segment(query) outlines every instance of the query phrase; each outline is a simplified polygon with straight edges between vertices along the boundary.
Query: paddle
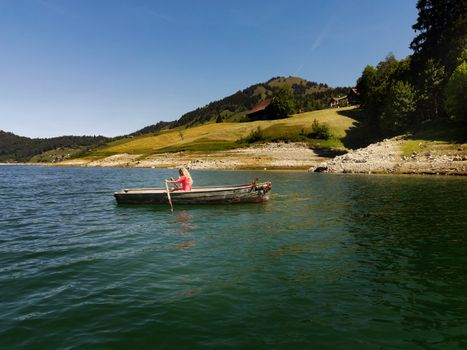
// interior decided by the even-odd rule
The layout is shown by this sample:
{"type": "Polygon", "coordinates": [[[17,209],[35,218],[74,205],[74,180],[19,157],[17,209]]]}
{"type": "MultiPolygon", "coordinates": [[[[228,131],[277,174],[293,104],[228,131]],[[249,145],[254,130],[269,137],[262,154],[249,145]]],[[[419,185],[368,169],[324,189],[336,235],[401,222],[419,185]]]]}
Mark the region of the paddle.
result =
{"type": "MultiPolygon", "coordinates": [[[[175,183],[173,183],[173,184],[176,189],[180,189],[180,186],[182,185],[175,183]]],[[[172,177],[171,176],[169,180],[171,181],[175,181],[176,180],[172,177]]]]}
{"type": "Polygon", "coordinates": [[[171,207],[171,211],[173,212],[173,207],[171,199],[170,192],[168,187],[168,183],[166,179],[165,181],[165,184],[168,200],[171,207]]]}

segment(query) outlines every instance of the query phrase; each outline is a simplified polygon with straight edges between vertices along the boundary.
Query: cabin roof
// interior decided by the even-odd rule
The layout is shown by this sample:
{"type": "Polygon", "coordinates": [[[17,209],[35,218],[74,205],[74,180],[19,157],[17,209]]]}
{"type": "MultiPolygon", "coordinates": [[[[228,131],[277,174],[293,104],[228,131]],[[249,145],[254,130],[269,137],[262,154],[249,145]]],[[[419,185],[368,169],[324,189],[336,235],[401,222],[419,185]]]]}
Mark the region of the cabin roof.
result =
{"type": "Polygon", "coordinates": [[[332,96],[331,101],[337,101],[335,102],[341,101],[348,98],[346,97],[348,96],[343,96],[339,97],[333,97],[332,96]]]}
{"type": "Polygon", "coordinates": [[[271,98],[263,101],[261,101],[254,106],[253,107],[251,110],[246,113],[246,114],[250,114],[263,110],[268,107],[271,103],[272,102],[272,98],[271,98]]]}

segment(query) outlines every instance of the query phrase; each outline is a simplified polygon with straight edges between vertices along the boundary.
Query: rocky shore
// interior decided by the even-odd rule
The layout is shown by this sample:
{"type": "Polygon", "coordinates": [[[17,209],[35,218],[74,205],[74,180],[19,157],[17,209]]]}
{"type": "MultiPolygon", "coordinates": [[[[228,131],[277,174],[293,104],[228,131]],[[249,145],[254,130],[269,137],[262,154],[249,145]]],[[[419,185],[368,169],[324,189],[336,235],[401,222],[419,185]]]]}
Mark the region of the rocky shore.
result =
{"type": "Polygon", "coordinates": [[[309,168],[310,171],[318,172],[337,173],[364,173],[369,174],[373,173],[386,174],[422,174],[445,175],[467,175],[467,148],[463,145],[459,145],[456,152],[444,150],[440,147],[432,149],[428,149],[418,153],[414,151],[409,155],[403,155],[403,145],[408,141],[398,137],[373,144],[365,148],[350,151],[344,155],[338,156],[329,161],[325,161],[315,166],[309,168]]]}
{"type": "Polygon", "coordinates": [[[201,152],[183,152],[156,154],[148,156],[137,154],[117,154],[105,158],[94,160],[79,159],[69,160],[60,163],[59,165],[86,166],[109,167],[133,167],[156,168],[171,168],[183,165],[193,169],[282,169],[305,170],[331,158],[324,158],[313,151],[306,144],[300,143],[266,143],[245,148],[207,153],[201,152]]]}
{"type": "Polygon", "coordinates": [[[258,169],[307,170],[315,172],[336,173],[395,174],[467,175],[467,144],[461,144],[457,145],[427,142],[427,146],[420,144],[416,145],[417,150],[407,154],[407,140],[401,137],[397,137],[372,144],[365,148],[350,151],[346,154],[331,158],[318,154],[303,143],[270,143],[255,145],[245,148],[208,153],[198,152],[186,152],[155,154],[149,156],[137,154],[118,154],[100,159],[70,159],[57,163],[34,163],[38,165],[104,167],[176,168],[183,165],[193,169],[258,169]]]}

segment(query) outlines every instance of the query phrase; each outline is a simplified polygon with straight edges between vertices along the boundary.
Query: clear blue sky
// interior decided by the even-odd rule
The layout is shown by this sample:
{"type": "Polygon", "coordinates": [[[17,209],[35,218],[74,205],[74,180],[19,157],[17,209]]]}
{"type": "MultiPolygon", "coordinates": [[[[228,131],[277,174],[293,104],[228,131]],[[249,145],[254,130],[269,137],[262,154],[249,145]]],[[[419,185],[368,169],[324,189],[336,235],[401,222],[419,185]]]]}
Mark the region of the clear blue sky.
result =
{"type": "Polygon", "coordinates": [[[77,0],[0,0],[0,129],[31,137],[50,137],[62,135],[97,135],[114,136],[128,133],[161,120],[172,121],[189,111],[275,76],[296,76],[334,86],[352,86],[367,64],[375,65],[392,51],[399,59],[410,54],[409,44],[415,34],[410,26],[416,22],[415,0],[321,0],[245,1],[201,0],[197,1],[77,0]]]}

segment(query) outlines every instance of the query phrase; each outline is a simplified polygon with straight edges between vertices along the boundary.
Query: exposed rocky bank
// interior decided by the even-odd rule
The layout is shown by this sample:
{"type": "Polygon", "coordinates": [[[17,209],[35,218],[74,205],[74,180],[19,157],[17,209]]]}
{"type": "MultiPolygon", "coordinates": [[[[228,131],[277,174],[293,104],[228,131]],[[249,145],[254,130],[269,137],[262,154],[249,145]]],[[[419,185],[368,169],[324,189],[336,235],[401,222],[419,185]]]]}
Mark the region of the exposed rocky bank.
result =
{"type": "MultiPolygon", "coordinates": [[[[403,156],[403,146],[407,141],[400,137],[389,139],[368,146],[368,147],[350,151],[344,155],[338,156],[329,161],[325,161],[308,169],[311,171],[317,172],[338,173],[356,173],[405,174],[427,174],[450,175],[467,175],[467,144],[459,145],[456,151],[448,150],[443,150],[441,146],[423,150],[419,152],[414,151],[409,155],[403,156]]],[[[421,142],[418,146],[423,146],[421,142]]]]}
{"type": "Polygon", "coordinates": [[[193,169],[290,169],[305,170],[331,158],[324,158],[313,151],[306,144],[300,143],[266,143],[245,148],[207,153],[203,152],[184,152],[155,154],[147,156],[136,154],[117,154],[105,158],[93,160],[80,159],[68,160],[60,163],[60,165],[89,166],[106,167],[134,167],[157,168],[171,168],[183,165],[193,169]]]}
{"type": "Polygon", "coordinates": [[[325,157],[310,149],[306,144],[298,143],[270,143],[255,145],[245,148],[207,153],[199,152],[184,152],[147,155],[133,154],[118,154],[100,159],[69,159],[56,164],[48,165],[114,167],[174,168],[183,165],[193,169],[274,169],[307,170],[316,172],[337,173],[396,174],[414,174],[467,175],[467,144],[460,144],[456,145],[431,142],[421,142],[415,145],[417,150],[407,154],[407,142],[418,143],[418,141],[409,141],[401,137],[397,137],[379,142],[357,150],[352,150],[345,154],[333,158],[325,157]]]}

